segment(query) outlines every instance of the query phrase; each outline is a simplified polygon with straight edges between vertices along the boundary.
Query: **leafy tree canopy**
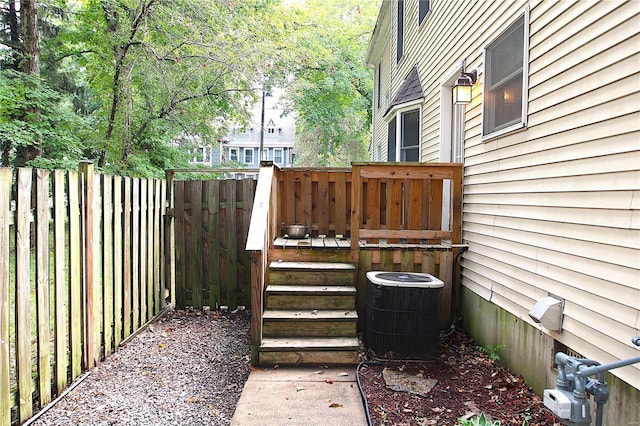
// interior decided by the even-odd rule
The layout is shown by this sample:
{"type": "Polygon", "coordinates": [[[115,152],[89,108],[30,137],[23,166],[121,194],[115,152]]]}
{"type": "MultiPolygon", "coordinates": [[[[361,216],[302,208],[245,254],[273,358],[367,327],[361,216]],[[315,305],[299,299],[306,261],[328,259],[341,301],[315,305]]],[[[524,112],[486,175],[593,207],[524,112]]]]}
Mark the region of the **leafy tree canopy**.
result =
{"type": "Polygon", "coordinates": [[[232,0],[44,0],[37,2],[37,20],[32,19],[35,0],[7,0],[0,10],[0,137],[3,164],[72,168],[79,159],[94,159],[103,170],[131,175],[154,176],[171,167],[186,167],[190,156],[181,145],[172,142],[184,135],[197,135],[204,143],[213,145],[227,130],[227,124],[247,121],[251,105],[264,87],[275,85],[289,89],[290,110],[298,115],[298,149],[304,163],[318,165],[339,164],[364,157],[370,131],[371,77],[363,62],[366,46],[375,21],[378,2],[349,0],[324,1],[232,0]]]}

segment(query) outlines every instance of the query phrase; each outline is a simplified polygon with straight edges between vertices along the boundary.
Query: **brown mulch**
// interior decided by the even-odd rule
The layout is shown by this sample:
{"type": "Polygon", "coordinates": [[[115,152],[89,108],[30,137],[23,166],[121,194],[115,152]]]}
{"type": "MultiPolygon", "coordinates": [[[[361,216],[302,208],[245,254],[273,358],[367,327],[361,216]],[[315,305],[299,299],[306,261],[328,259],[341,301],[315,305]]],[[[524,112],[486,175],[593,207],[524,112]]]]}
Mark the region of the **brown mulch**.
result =
{"type": "Polygon", "coordinates": [[[526,419],[529,425],[559,425],[554,416],[526,384],[523,378],[500,366],[485,353],[479,350],[471,338],[461,332],[456,332],[447,342],[443,343],[438,356],[431,360],[423,362],[398,362],[363,365],[360,370],[359,378],[366,396],[373,425],[455,425],[461,417],[468,419],[483,412],[487,418],[500,421],[502,426],[509,425],[521,426],[526,419]],[[407,392],[388,389],[383,377],[383,372],[385,368],[403,372],[412,376],[434,379],[438,382],[425,397],[407,392]]]}
{"type": "Polygon", "coordinates": [[[36,421],[37,425],[229,425],[250,369],[250,338],[248,313],[242,311],[235,313],[178,311],[170,311],[131,340],[89,373],[83,381],[36,421]]]}

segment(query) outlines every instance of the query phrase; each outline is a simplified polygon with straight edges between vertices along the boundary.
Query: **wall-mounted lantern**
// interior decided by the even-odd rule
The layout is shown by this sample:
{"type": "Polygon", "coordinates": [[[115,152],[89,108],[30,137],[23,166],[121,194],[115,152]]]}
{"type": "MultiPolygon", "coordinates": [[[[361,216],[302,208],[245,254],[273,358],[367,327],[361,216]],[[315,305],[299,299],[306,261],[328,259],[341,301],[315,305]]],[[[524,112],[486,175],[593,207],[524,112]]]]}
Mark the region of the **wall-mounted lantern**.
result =
{"type": "Polygon", "coordinates": [[[456,105],[463,105],[470,104],[472,100],[472,88],[477,79],[477,70],[475,69],[470,72],[465,72],[463,67],[461,71],[461,74],[453,88],[453,103],[456,105]]]}

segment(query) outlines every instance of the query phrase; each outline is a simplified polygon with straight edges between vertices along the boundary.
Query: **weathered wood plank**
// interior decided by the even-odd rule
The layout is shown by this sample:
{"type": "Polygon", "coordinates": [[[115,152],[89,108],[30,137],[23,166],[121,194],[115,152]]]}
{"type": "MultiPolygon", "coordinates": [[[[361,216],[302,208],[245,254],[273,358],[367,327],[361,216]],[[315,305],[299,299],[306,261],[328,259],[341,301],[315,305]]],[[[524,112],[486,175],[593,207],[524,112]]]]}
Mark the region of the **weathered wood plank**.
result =
{"type": "Polygon", "coordinates": [[[440,258],[439,271],[437,275],[440,280],[444,282],[444,284],[441,301],[440,315],[441,321],[440,325],[443,329],[453,321],[452,314],[452,294],[453,284],[452,280],[453,272],[453,258],[454,260],[453,252],[440,252],[440,258]]]}
{"type": "Polygon", "coordinates": [[[264,278],[266,274],[266,252],[256,251],[252,251],[251,254],[251,359],[252,365],[256,365],[259,361],[259,348],[261,343],[262,329],[263,296],[264,284],[264,278]]]}
{"type": "Polygon", "coordinates": [[[225,222],[226,228],[226,247],[225,260],[227,269],[224,284],[227,290],[227,302],[230,309],[236,309],[238,300],[238,284],[237,261],[238,251],[236,229],[237,231],[236,210],[236,192],[235,181],[227,182],[225,194],[227,207],[225,212],[226,218],[225,222]]]}
{"type": "MultiPolygon", "coordinates": [[[[386,186],[388,195],[387,200],[387,228],[391,230],[397,230],[402,229],[402,202],[403,186],[401,180],[390,180],[386,186]]],[[[398,243],[399,239],[391,239],[388,243],[398,243]]]]}
{"type": "Polygon", "coordinates": [[[40,407],[48,404],[51,400],[51,359],[50,337],[51,333],[50,326],[50,268],[49,223],[50,216],[49,203],[49,172],[41,169],[35,170],[36,178],[36,204],[35,208],[36,240],[36,297],[38,364],[38,391],[40,407]]]}
{"type": "MultiPolygon", "coordinates": [[[[366,205],[363,212],[366,219],[366,229],[380,229],[380,205],[381,201],[380,194],[380,185],[381,183],[379,179],[369,179],[367,185],[367,190],[366,205]]],[[[376,243],[379,241],[374,237],[371,242],[376,243]]]]}
{"type": "Polygon", "coordinates": [[[313,216],[313,203],[312,186],[311,171],[304,171],[301,176],[301,180],[302,214],[301,223],[307,226],[310,236],[312,232],[313,216]]]}
{"type": "Polygon", "coordinates": [[[147,238],[146,246],[147,250],[146,267],[146,312],[145,316],[147,321],[153,318],[155,297],[154,290],[154,276],[158,272],[154,270],[154,249],[155,245],[154,236],[154,217],[155,181],[151,179],[147,181],[147,197],[144,201],[146,205],[146,220],[147,228],[144,236],[147,238]]]}
{"type": "Polygon", "coordinates": [[[85,319],[84,336],[84,368],[89,369],[94,367],[96,363],[95,343],[94,334],[95,317],[94,270],[94,215],[95,207],[94,180],[93,165],[89,162],[81,162],[79,169],[84,194],[82,215],[84,235],[84,248],[83,252],[84,266],[84,273],[83,277],[84,285],[84,315],[85,319]]]}
{"type": "Polygon", "coordinates": [[[78,172],[69,170],[68,175],[69,231],[70,271],[69,278],[69,294],[70,306],[69,317],[71,361],[71,379],[72,381],[79,376],[82,370],[82,357],[83,353],[82,340],[82,332],[85,321],[82,315],[82,250],[83,244],[81,238],[81,226],[82,216],[80,204],[80,177],[78,172]]]}
{"type": "Polygon", "coordinates": [[[113,241],[114,232],[113,219],[113,177],[106,175],[102,175],[102,209],[103,213],[102,238],[103,266],[102,270],[103,284],[103,319],[104,353],[106,357],[111,354],[113,350],[114,297],[114,269],[113,256],[114,252],[113,241]]]}
{"type": "MultiPolygon", "coordinates": [[[[92,177],[93,199],[90,205],[93,210],[91,226],[93,238],[92,242],[93,260],[91,272],[93,279],[93,312],[92,316],[93,320],[93,361],[96,366],[102,359],[102,338],[104,329],[103,318],[103,294],[102,263],[101,240],[102,239],[101,226],[103,214],[102,212],[101,191],[101,180],[98,174],[91,172],[92,177]]],[[[90,167],[93,168],[93,163],[90,167]]]]}
{"type": "MultiPolygon", "coordinates": [[[[191,284],[192,296],[192,305],[194,309],[198,310],[202,309],[203,304],[202,289],[202,263],[200,259],[202,251],[202,225],[201,221],[202,217],[202,180],[191,181],[186,184],[189,188],[190,214],[190,227],[186,234],[189,239],[187,243],[187,285],[191,284]]],[[[227,210],[235,211],[227,205],[227,210]]]]}
{"type": "MultiPolygon", "coordinates": [[[[147,315],[148,271],[149,266],[148,261],[148,180],[144,179],[140,179],[139,210],[139,231],[138,235],[139,243],[139,269],[140,273],[139,278],[139,294],[138,303],[139,325],[141,326],[147,322],[147,315]]],[[[134,251],[134,255],[137,253],[134,251]]]]}
{"type": "Polygon", "coordinates": [[[160,283],[160,309],[164,309],[167,299],[173,301],[174,296],[171,290],[172,275],[171,266],[173,264],[171,252],[174,246],[171,239],[171,228],[167,225],[171,223],[169,218],[168,211],[171,204],[166,198],[171,195],[168,190],[170,185],[166,179],[161,182],[161,203],[160,215],[161,236],[162,246],[160,252],[160,266],[161,270],[160,283]]]}
{"type": "Polygon", "coordinates": [[[210,309],[218,309],[221,304],[221,297],[220,258],[219,227],[219,221],[220,217],[219,206],[220,181],[206,181],[204,191],[206,192],[207,200],[208,215],[209,253],[208,263],[206,272],[209,289],[209,305],[210,309]]]}
{"type": "Polygon", "coordinates": [[[16,363],[19,405],[19,418],[21,423],[32,416],[32,384],[31,373],[32,369],[31,352],[30,270],[30,222],[29,218],[31,206],[32,176],[32,169],[19,168],[17,178],[16,223],[15,227],[16,255],[16,285],[15,306],[16,354],[16,363]]]}
{"type": "Polygon", "coordinates": [[[11,412],[12,402],[11,398],[10,373],[9,319],[10,319],[9,301],[10,289],[9,251],[10,227],[10,201],[12,181],[12,169],[8,168],[0,168],[0,424],[11,425],[11,412]]]}
{"type": "Polygon", "coordinates": [[[162,309],[163,287],[162,283],[164,275],[162,270],[161,253],[163,247],[162,228],[163,230],[162,217],[162,204],[164,201],[162,190],[163,181],[156,179],[154,182],[154,199],[153,222],[153,241],[154,245],[153,254],[153,281],[152,285],[153,293],[153,309],[151,313],[151,317],[155,316],[162,309]]]}
{"type": "Polygon", "coordinates": [[[175,282],[176,292],[176,307],[179,309],[184,309],[186,305],[186,288],[185,277],[186,273],[185,266],[185,231],[184,206],[185,202],[184,197],[184,181],[178,181],[174,183],[175,204],[174,211],[175,216],[174,221],[176,249],[175,248],[176,276],[175,282]]]}
{"type": "Polygon", "coordinates": [[[255,181],[247,179],[243,181],[243,200],[242,213],[243,219],[242,226],[240,230],[241,239],[238,248],[239,253],[242,259],[242,269],[243,273],[238,284],[242,286],[241,297],[241,304],[243,304],[250,307],[251,262],[250,255],[247,251],[243,249],[246,245],[248,235],[248,231],[250,224],[254,198],[255,194],[255,181]]]}
{"type": "Polygon", "coordinates": [[[362,180],[361,176],[362,168],[359,166],[354,166],[352,174],[351,203],[351,229],[352,255],[355,259],[359,247],[360,231],[360,227],[362,223],[362,213],[361,209],[362,199],[362,180]]]}
{"type": "Polygon", "coordinates": [[[122,230],[123,238],[123,323],[123,331],[122,338],[124,339],[128,337],[132,331],[132,290],[133,286],[132,263],[132,257],[131,253],[132,247],[132,235],[133,183],[130,177],[123,178],[123,226],[122,230]]]}
{"type": "Polygon", "coordinates": [[[318,203],[318,235],[329,235],[329,221],[330,217],[329,210],[330,205],[329,200],[329,172],[318,172],[318,184],[317,188],[318,198],[317,205],[318,203]]]}
{"type": "Polygon", "coordinates": [[[123,302],[123,257],[124,253],[123,246],[123,227],[122,188],[122,178],[119,176],[114,176],[113,181],[113,269],[114,317],[114,347],[117,348],[122,340],[124,315],[123,302]]]}
{"type": "Polygon", "coordinates": [[[406,239],[431,240],[450,239],[452,235],[452,231],[430,230],[383,230],[361,229],[360,228],[359,233],[361,239],[378,238],[388,239],[397,238],[406,239]]]}
{"type": "Polygon", "coordinates": [[[54,253],[54,297],[55,309],[54,313],[55,345],[55,377],[56,393],[60,394],[67,385],[67,373],[68,361],[66,344],[68,335],[67,322],[68,296],[65,277],[66,255],[66,250],[68,246],[65,242],[66,235],[65,228],[66,219],[65,194],[65,173],[60,170],[55,170],[53,176],[53,181],[54,253]]]}
{"type": "Polygon", "coordinates": [[[361,177],[366,178],[389,179],[416,179],[420,180],[427,179],[453,179],[454,163],[433,163],[426,165],[422,163],[417,163],[413,164],[407,163],[387,163],[383,165],[354,163],[354,167],[362,167],[361,177]]]}
{"type": "Polygon", "coordinates": [[[131,282],[131,324],[132,328],[131,332],[135,332],[138,328],[140,323],[140,283],[141,279],[140,268],[140,253],[141,255],[140,245],[140,178],[132,178],[132,216],[131,239],[132,244],[131,253],[131,273],[132,277],[131,282]]]}

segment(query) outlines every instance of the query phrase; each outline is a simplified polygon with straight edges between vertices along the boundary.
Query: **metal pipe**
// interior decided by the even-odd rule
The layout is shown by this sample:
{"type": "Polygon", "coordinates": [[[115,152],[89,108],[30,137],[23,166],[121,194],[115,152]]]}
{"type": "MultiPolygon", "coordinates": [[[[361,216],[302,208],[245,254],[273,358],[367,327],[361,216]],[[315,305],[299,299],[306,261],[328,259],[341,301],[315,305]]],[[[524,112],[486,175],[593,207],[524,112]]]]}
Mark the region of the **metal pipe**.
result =
{"type": "Polygon", "coordinates": [[[617,361],[612,363],[589,367],[580,369],[576,372],[576,376],[580,376],[585,377],[593,375],[598,373],[602,373],[610,370],[631,365],[636,363],[640,363],[640,355],[629,359],[617,361]]]}

